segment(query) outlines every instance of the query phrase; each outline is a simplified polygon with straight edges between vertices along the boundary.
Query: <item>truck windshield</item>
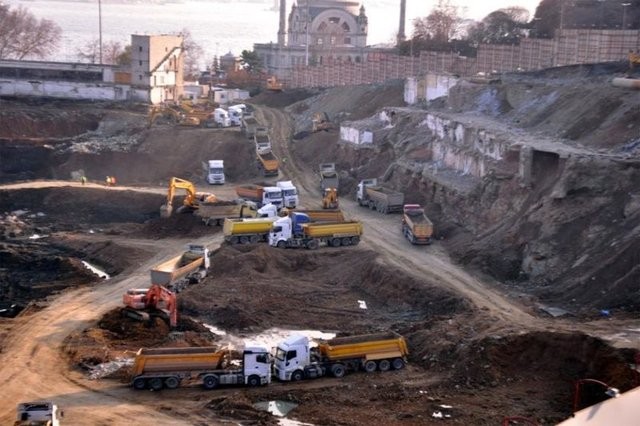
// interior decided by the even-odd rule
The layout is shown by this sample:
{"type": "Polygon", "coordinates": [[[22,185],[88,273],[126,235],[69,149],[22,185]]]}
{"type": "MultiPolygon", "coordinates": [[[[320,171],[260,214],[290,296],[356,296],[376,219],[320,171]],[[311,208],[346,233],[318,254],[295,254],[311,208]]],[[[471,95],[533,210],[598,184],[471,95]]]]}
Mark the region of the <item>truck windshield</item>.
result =
{"type": "Polygon", "coordinates": [[[287,352],[280,348],[277,348],[275,356],[276,358],[277,359],[281,361],[285,361],[286,353],[287,352]]]}
{"type": "Polygon", "coordinates": [[[268,196],[269,199],[276,200],[281,198],[281,193],[273,192],[274,193],[269,193],[268,196]]]}
{"type": "Polygon", "coordinates": [[[210,173],[217,174],[219,174],[223,172],[223,169],[219,168],[211,168],[210,171],[210,173]]]}
{"type": "Polygon", "coordinates": [[[297,193],[295,189],[286,189],[288,190],[283,190],[283,195],[288,196],[293,196],[297,195],[297,193]]]}
{"type": "Polygon", "coordinates": [[[277,233],[283,232],[282,231],[282,226],[275,226],[272,228],[272,232],[277,233]]]}

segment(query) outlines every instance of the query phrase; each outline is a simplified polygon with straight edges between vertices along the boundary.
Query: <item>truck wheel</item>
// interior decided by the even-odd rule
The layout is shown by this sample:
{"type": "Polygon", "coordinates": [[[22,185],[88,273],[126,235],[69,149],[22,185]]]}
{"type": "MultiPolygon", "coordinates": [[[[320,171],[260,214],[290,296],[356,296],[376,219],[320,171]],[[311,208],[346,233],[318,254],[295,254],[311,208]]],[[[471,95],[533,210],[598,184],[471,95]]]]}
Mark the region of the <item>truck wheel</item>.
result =
{"type": "Polygon", "coordinates": [[[341,244],[343,246],[350,246],[351,244],[351,238],[349,237],[344,237],[343,239],[342,237],[341,244]]]}
{"type": "Polygon", "coordinates": [[[368,207],[372,210],[374,210],[376,207],[375,203],[373,201],[369,201],[368,203],[368,207]]]}
{"type": "Polygon", "coordinates": [[[203,379],[203,387],[208,390],[210,390],[214,389],[218,386],[219,382],[217,376],[213,375],[205,375],[203,379]]]}
{"type": "Polygon", "coordinates": [[[306,245],[307,249],[314,250],[318,249],[319,248],[319,244],[317,240],[309,240],[306,245]]]}
{"type": "Polygon", "coordinates": [[[364,365],[364,370],[369,373],[376,371],[377,367],[375,361],[369,360],[370,361],[366,361],[364,365]]]}
{"type": "Polygon", "coordinates": [[[352,237],[351,238],[351,245],[358,245],[360,241],[360,238],[358,236],[354,236],[352,237]]]}
{"type": "Polygon", "coordinates": [[[153,378],[149,380],[149,388],[152,390],[157,391],[162,389],[163,385],[162,379],[160,378],[153,378]]]}
{"type": "Polygon", "coordinates": [[[229,242],[233,245],[238,244],[239,242],[239,238],[236,236],[234,236],[230,238],[229,242]]]}
{"type": "Polygon", "coordinates": [[[239,242],[240,240],[240,244],[248,244],[249,242],[249,237],[247,236],[241,236],[239,242]]]}
{"type": "Polygon", "coordinates": [[[339,247],[341,242],[339,238],[334,238],[330,240],[330,245],[333,247],[339,247]]]}
{"type": "Polygon", "coordinates": [[[282,249],[286,248],[286,244],[285,241],[281,241],[283,240],[279,241],[278,240],[277,247],[278,248],[282,249]]]}
{"type": "Polygon", "coordinates": [[[164,380],[164,386],[168,389],[175,389],[179,386],[180,382],[178,378],[176,377],[169,377],[164,380]]]}
{"type": "Polygon", "coordinates": [[[145,389],[146,385],[146,381],[144,378],[140,377],[139,377],[135,379],[134,378],[133,385],[134,389],[138,390],[142,390],[145,389]]]}
{"type": "Polygon", "coordinates": [[[346,370],[344,365],[340,364],[334,364],[331,368],[331,372],[334,377],[338,378],[342,378],[346,374],[346,370]]]}
{"type": "Polygon", "coordinates": [[[247,385],[251,387],[256,387],[260,386],[261,382],[260,377],[256,375],[251,375],[247,380],[247,385]]]}
{"type": "Polygon", "coordinates": [[[400,358],[394,358],[392,362],[392,366],[394,370],[399,370],[404,368],[405,364],[404,360],[400,358]]]}
{"type": "Polygon", "coordinates": [[[389,370],[391,366],[389,360],[380,360],[378,364],[378,366],[379,370],[384,372],[389,370]]]}
{"type": "Polygon", "coordinates": [[[300,381],[304,379],[304,373],[300,370],[295,370],[291,375],[291,381],[300,381]]]}
{"type": "Polygon", "coordinates": [[[259,242],[259,237],[256,235],[252,235],[250,238],[250,242],[253,244],[255,244],[259,242]]]}

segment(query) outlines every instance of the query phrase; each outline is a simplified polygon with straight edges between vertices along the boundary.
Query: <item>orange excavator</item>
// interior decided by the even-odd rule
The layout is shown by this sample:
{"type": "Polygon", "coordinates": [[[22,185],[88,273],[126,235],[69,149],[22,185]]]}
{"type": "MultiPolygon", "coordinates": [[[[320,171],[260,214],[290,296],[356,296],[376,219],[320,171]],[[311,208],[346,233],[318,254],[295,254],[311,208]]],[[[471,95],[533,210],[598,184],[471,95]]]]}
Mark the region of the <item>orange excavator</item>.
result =
{"type": "Polygon", "coordinates": [[[160,208],[161,217],[166,218],[172,215],[173,207],[173,199],[176,189],[184,189],[187,193],[183,202],[183,204],[178,210],[178,212],[192,212],[197,209],[198,209],[200,202],[214,203],[217,199],[216,196],[210,193],[197,193],[194,184],[189,181],[175,177],[172,177],[169,183],[166,204],[163,204],[160,208]]]}
{"type": "Polygon", "coordinates": [[[159,317],[165,320],[172,328],[177,326],[177,302],[175,294],[166,288],[159,285],[155,284],[147,289],[129,289],[123,296],[123,302],[125,306],[122,314],[131,318],[143,321],[149,321],[155,317],[159,317]]]}

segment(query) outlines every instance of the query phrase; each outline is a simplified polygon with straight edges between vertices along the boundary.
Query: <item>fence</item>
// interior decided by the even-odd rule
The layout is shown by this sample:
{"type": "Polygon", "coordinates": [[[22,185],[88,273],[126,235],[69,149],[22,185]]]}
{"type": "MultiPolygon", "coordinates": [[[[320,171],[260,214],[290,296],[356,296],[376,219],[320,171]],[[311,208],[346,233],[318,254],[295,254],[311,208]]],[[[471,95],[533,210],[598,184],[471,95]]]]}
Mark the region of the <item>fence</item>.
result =
{"type": "Polygon", "coordinates": [[[519,45],[483,45],[479,46],[476,58],[466,58],[451,52],[421,51],[419,57],[400,56],[392,53],[377,54],[364,63],[342,63],[309,67],[300,66],[293,69],[290,76],[284,81],[288,87],[323,87],[378,83],[393,79],[399,79],[429,73],[446,73],[468,76],[483,72],[503,72],[519,70],[534,70],[558,66],[626,60],[629,51],[640,51],[640,30],[585,30],[561,30],[555,39],[523,39],[519,45]]]}

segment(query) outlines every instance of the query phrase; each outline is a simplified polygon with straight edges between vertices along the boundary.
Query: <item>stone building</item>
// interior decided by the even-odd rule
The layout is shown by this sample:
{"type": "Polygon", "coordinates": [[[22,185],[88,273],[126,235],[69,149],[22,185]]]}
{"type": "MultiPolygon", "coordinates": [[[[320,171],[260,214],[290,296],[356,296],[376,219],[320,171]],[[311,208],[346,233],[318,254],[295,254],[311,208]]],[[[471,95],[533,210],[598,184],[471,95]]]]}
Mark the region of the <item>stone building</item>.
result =
{"type": "Polygon", "coordinates": [[[286,79],[291,69],[297,66],[326,64],[340,62],[350,62],[359,63],[365,61],[370,50],[367,46],[368,20],[364,6],[355,1],[347,0],[299,0],[292,5],[287,21],[286,16],[286,0],[280,0],[280,18],[277,44],[254,44],[254,50],[261,59],[268,73],[286,79]]]}

